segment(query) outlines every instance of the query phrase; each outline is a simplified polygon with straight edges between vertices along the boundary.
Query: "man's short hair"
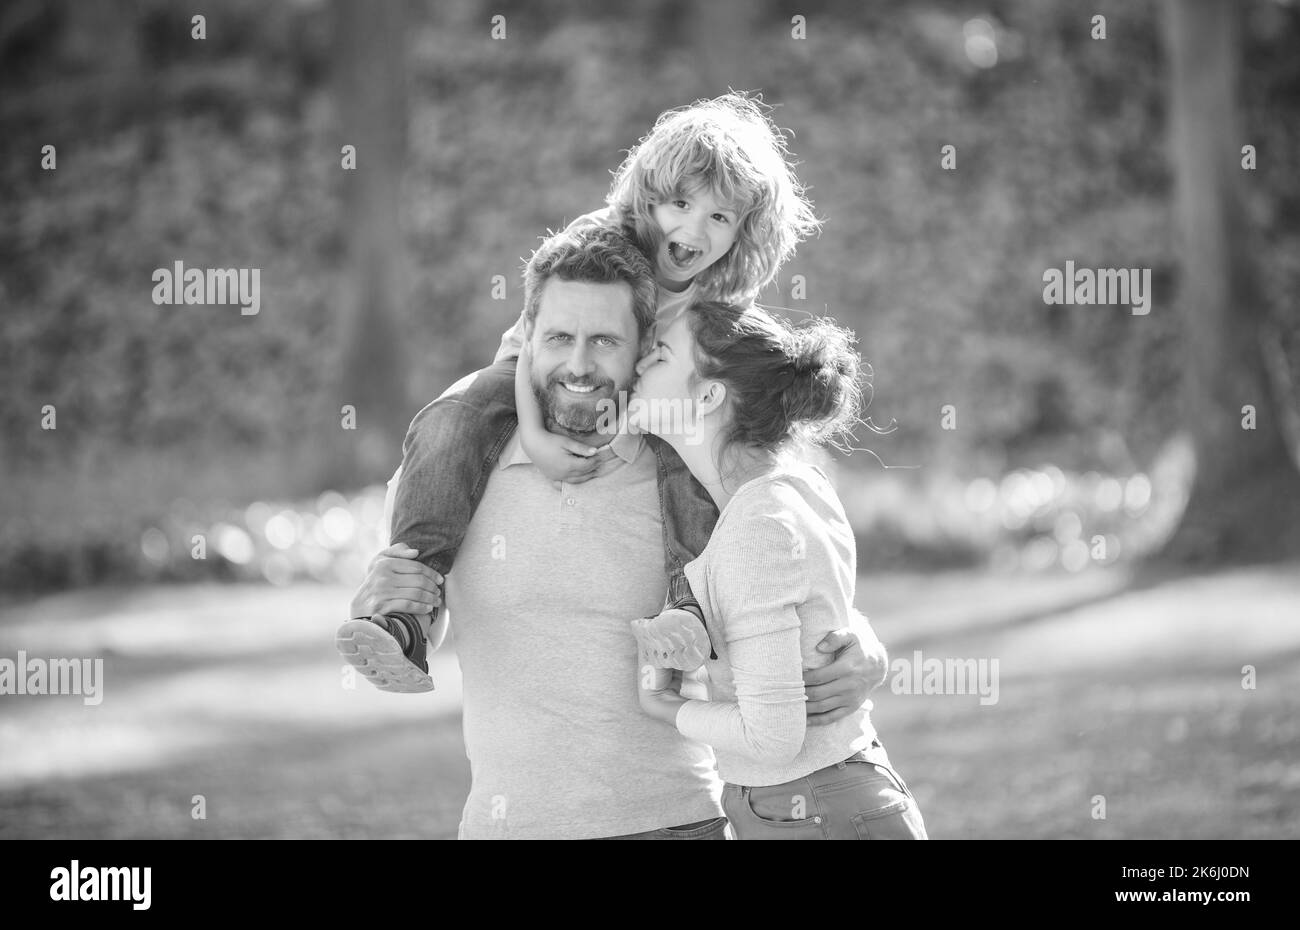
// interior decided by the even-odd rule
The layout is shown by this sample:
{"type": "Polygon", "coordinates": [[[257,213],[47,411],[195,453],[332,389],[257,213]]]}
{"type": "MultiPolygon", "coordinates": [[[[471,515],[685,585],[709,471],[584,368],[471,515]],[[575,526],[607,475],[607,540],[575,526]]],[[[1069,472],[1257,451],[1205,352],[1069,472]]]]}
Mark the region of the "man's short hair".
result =
{"type": "Polygon", "coordinates": [[[524,319],[530,333],[536,317],[545,283],[552,278],[568,281],[600,284],[626,282],[631,290],[633,311],[637,325],[639,338],[644,339],[655,321],[657,309],[657,286],[650,263],[632,240],[614,228],[603,226],[585,226],[572,231],[556,233],[545,240],[528,261],[524,274],[525,296],[524,319]]]}

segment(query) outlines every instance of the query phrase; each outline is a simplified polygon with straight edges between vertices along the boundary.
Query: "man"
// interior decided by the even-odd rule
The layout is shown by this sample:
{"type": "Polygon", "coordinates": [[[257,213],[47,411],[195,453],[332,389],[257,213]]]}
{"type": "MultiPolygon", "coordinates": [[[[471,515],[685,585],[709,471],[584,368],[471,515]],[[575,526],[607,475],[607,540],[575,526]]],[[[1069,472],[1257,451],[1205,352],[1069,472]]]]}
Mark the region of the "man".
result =
{"type": "MultiPolygon", "coordinates": [[[[726,838],[712,751],[640,711],[636,683],[638,652],[628,622],[660,612],[666,595],[659,479],[668,469],[683,467],[670,448],[653,437],[620,433],[604,449],[612,466],[584,484],[552,483],[531,463],[516,434],[507,442],[493,470],[447,582],[447,601],[457,615],[457,651],[464,680],[464,735],[473,778],[459,831],[460,838],[726,838]]],[[[533,383],[548,429],[596,445],[598,413],[627,396],[654,322],[653,272],[635,245],[610,229],[590,228],[551,237],[532,257],[526,279],[525,316],[533,383]]],[[[353,602],[353,618],[419,606],[426,614],[436,601],[435,573],[416,561],[377,559],[353,602]]],[[[852,642],[851,655],[808,677],[827,692],[809,705],[810,715],[855,709],[884,674],[883,648],[873,638],[872,662],[852,642]]],[[[436,646],[445,631],[445,610],[430,638],[436,646]]],[[[844,638],[833,636],[822,648],[832,652],[844,638]]]]}

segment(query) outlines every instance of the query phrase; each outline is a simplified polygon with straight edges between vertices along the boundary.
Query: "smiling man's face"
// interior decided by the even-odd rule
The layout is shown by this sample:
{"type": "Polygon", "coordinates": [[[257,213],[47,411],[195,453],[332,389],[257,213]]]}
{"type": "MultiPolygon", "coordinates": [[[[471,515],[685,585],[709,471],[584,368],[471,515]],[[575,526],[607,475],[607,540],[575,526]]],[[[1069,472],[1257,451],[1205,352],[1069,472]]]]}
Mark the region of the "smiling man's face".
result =
{"type": "Polygon", "coordinates": [[[549,429],[589,441],[603,410],[620,403],[634,380],[640,345],[631,288],[624,282],[600,283],[569,281],[553,278],[544,284],[530,336],[532,359],[531,381],[549,429]]]}

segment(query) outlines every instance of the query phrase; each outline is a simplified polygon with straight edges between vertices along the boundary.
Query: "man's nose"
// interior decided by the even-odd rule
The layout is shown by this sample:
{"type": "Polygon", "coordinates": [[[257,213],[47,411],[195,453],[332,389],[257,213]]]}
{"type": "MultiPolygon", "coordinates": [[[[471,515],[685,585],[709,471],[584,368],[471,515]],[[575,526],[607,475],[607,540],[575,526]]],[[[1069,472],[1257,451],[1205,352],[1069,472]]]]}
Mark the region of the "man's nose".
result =
{"type": "Polygon", "coordinates": [[[576,345],[571,352],[568,362],[569,369],[575,376],[584,376],[590,373],[594,368],[590,353],[585,345],[576,345]]]}

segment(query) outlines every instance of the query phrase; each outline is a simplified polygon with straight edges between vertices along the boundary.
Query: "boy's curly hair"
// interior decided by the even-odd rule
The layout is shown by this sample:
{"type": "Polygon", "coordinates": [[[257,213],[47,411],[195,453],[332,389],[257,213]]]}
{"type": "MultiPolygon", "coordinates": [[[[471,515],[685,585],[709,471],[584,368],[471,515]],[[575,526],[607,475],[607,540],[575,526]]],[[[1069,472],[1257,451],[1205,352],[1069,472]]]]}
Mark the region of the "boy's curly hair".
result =
{"type": "Polygon", "coordinates": [[[781,264],[793,254],[798,243],[816,232],[821,225],[792,168],[784,135],[766,114],[760,98],[733,91],[712,100],[705,100],[661,114],[651,131],[631,150],[617,171],[606,200],[649,256],[657,253],[661,236],[651,208],[706,184],[723,203],[735,209],[739,217],[736,241],[726,255],[696,277],[700,299],[736,303],[750,302],[774,278],[781,264]]]}

